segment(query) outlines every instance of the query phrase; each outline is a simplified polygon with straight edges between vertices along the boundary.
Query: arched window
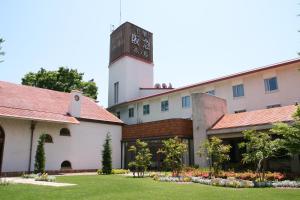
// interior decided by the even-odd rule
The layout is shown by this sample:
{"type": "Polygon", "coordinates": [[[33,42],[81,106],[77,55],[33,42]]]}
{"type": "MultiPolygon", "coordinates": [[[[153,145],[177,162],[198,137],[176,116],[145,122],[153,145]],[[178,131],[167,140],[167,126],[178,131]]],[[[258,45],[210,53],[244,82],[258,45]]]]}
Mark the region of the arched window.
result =
{"type": "Polygon", "coordinates": [[[47,134],[45,136],[45,143],[53,143],[53,140],[51,135],[47,134]]]}
{"type": "Polygon", "coordinates": [[[60,131],[60,136],[71,136],[70,131],[68,128],[62,128],[60,131]]]}
{"type": "Polygon", "coordinates": [[[62,170],[67,169],[72,169],[71,164],[69,161],[66,160],[61,163],[61,168],[62,170]]]}

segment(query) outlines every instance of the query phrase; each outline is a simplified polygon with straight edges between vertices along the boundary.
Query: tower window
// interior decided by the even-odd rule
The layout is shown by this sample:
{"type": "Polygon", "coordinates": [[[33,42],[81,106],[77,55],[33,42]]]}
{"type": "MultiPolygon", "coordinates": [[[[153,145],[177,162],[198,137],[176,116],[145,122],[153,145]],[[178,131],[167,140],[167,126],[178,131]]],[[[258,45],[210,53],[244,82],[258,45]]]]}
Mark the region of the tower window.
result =
{"type": "Polygon", "coordinates": [[[168,100],[165,100],[161,102],[161,111],[168,111],[169,109],[169,105],[168,100]]]}
{"type": "Polygon", "coordinates": [[[265,87],[265,91],[268,92],[274,91],[278,90],[277,78],[275,77],[271,77],[273,78],[265,79],[264,81],[265,87]]]}
{"type": "Polygon", "coordinates": [[[189,108],[190,106],[190,96],[186,96],[182,97],[182,108],[189,108]]]}
{"type": "Polygon", "coordinates": [[[130,108],[128,109],[129,113],[129,118],[135,117],[134,116],[134,108],[130,108]]]}
{"type": "Polygon", "coordinates": [[[244,88],[243,84],[238,84],[240,85],[236,85],[232,86],[233,92],[233,97],[240,97],[244,96],[244,88]]]}
{"type": "Polygon", "coordinates": [[[116,105],[119,101],[119,82],[115,82],[117,83],[114,83],[114,102],[116,105]]]}
{"type": "Polygon", "coordinates": [[[143,115],[147,115],[150,114],[150,106],[148,103],[147,105],[143,105],[143,115]]]}

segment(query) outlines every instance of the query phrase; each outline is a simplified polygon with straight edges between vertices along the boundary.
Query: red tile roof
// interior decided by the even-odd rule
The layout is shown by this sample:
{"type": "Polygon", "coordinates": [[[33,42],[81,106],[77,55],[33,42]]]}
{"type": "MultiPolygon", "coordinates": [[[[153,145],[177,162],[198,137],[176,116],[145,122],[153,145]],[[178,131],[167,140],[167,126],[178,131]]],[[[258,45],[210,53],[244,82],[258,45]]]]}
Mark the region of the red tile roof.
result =
{"type": "Polygon", "coordinates": [[[298,106],[292,105],[289,106],[288,106],[266,109],[258,110],[246,112],[234,114],[227,114],[222,117],[210,130],[215,130],[232,128],[236,128],[250,126],[255,126],[272,124],[278,122],[288,122],[293,120],[292,116],[295,112],[298,106]]]}
{"type": "Polygon", "coordinates": [[[300,59],[298,58],[290,60],[289,60],[277,63],[270,65],[265,66],[237,73],[226,76],[220,77],[218,78],[205,81],[189,85],[173,89],[172,90],[156,94],[150,95],[143,97],[136,98],[125,102],[122,102],[118,104],[110,106],[108,109],[114,108],[114,107],[129,103],[135,102],[151,98],[168,94],[173,93],[180,91],[197,87],[209,84],[234,78],[250,74],[255,73],[266,70],[271,69],[282,67],[284,67],[288,65],[300,62],[300,59]]]}
{"type": "MultiPolygon", "coordinates": [[[[70,93],[59,92],[51,90],[21,85],[0,81],[0,116],[26,119],[35,120],[51,121],[55,122],[72,123],[79,123],[77,119],[67,114],[70,100],[70,93]]],[[[96,120],[105,122],[122,123],[122,121],[102,107],[98,105],[91,99],[87,97],[82,98],[81,112],[81,116],[80,118],[92,120],[96,120]]]]}

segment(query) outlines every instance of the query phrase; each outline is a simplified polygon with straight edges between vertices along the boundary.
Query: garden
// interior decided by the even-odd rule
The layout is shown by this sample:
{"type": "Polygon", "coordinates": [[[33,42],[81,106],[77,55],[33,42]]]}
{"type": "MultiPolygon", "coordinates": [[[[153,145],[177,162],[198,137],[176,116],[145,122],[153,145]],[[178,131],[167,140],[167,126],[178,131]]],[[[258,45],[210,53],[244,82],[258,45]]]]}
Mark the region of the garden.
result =
{"type": "Polygon", "coordinates": [[[14,184],[5,179],[0,180],[0,193],[1,199],[118,199],[193,199],[202,197],[206,199],[254,199],[260,198],[271,199],[300,199],[300,183],[299,174],[283,172],[267,171],[265,163],[270,159],[282,156],[292,156],[300,154],[300,106],[295,114],[293,123],[276,123],[271,130],[265,131],[248,130],[243,132],[245,141],[240,143],[239,147],[245,149],[242,160],[242,164],[252,164],[256,168],[239,171],[224,169],[224,163],[228,162],[230,158],[229,154],[231,146],[223,143],[220,138],[212,137],[203,143],[198,151],[199,156],[206,159],[208,163],[208,168],[202,168],[195,166],[191,167],[183,166],[182,158],[187,149],[186,144],[176,137],[164,140],[162,146],[156,153],[164,155],[165,172],[153,172],[149,171],[152,155],[146,141],[137,140],[129,149],[134,155],[134,160],[129,163],[129,169],[112,169],[111,153],[112,149],[110,136],[107,134],[102,153],[102,168],[98,170],[97,174],[80,176],[49,176],[45,171],[44,135],[40,136],[36,153],[34,174],[23,174],[20,179],[29,179],[35,182],[44,182],[62,184],[69,184],[69,187],[61,187],[57,188],[45,186],[39,186],[24,184],[14,184]]]}

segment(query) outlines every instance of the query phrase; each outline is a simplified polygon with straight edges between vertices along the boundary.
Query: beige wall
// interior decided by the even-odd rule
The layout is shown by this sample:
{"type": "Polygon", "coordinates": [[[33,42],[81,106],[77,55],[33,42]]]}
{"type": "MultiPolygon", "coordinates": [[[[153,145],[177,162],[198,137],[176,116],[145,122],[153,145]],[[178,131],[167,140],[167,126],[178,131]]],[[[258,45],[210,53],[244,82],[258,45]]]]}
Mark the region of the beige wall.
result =
{"type": "Polygon", "coordinates": [[[222,81],[204,85],[190,89],[188,89],[156,97],[150,98],[136,102],[130,103],[114,108],[113,112],[121,111],[121,120],[128,124],[133,124],[143,122],[155,121],[164,119],[175,118],[191,118],[192,114],[192,108],[182,108],[181,103],[181,97],[187,95],[194,93],[206,92],[214,88],[216,96],[227,100],[228,112],[232,113],[235,111],[246,109],[248,111],[266,108],[268,105],[281,104],[282,106],[294,104],[296,101],[300,102],[300,90],[298,86],[300,85],[300,64],[296,63],[275,69],[267,70],[222,81]],[[279,89],[277,91],[270,93],[265,93],[264,78],[270,78],[276,75],[279,89]],[[232,86],[239,83],[243,83],[245,96],[243,97],[234,98],[232,92],[232,86]],[[169,111],[165,112],[161,112],[160,107],[160,102],[165,99],[169,99],[169,111]],[[143,115],[142,110],[142,105],[149,103],[150,105],[150,115],[143,115]],[[134,118],[128,118],[128,107],[135,107],[135,114],[134,118]],[[138,109],[139,114],[136,113],[138,109]]]}
{"type": "Polygon", "coordinates": [[[201,167],[208,167],[208,164],[205,153],[200,157],[198,153],[200,147],[203,146],[204,142],[208,139],[207,130],[209,128],[221,117],[227,112],[227,108],[226,101],[223,99],[206,94],[202,93],[192,93],[193,105],[192,104],[193,112],[193,131],[194,153],[194,164],[198,165],[201,167]]]}
{"type": "MultiPolygon", "coordinates": [[[[45,143],[46,165],[46,170],[59,170],[62,162],[66,160],[70,161],[72,165],[72,169],[96,169],[101,168],[101,152],[103,143],[107,133],[110,133],[112,137],[112,159],[114,168],[121,168],[120,157],[121,148],[120,144],[121,138],[121,126],[117,125],[113,125],[87,122],[82,122],[78,125],[64,124],[37,122],[33,140],[32,163],[31,169],[33,170],[34,166],[34,159],[38,138],[42,133],[46,133],[52,136],[53,140],[53,143],[45,143]],[[64,127],[70,128],[71,137],[59,135],[60,129],[64,127]]],[[[26,120],[8,119],[0,118],[0,124],[5,132],[5,142],[2,167],[2,172],[6,172],[27,171],[28,167],[30,142],[30,126],[31,122],[26,120]]]]}

